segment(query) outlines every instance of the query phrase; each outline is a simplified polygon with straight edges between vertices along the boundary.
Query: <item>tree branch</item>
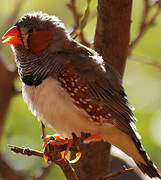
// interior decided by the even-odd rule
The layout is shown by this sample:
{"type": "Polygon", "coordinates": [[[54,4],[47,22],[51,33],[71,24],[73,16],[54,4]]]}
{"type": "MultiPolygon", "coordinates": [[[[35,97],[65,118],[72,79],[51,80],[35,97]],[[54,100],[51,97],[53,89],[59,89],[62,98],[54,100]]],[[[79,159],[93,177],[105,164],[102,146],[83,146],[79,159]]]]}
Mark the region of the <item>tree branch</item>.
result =
{"type": "Polygon", "coordinates": [[[105,61],[110,64],[119,72],[122,77],[124,72],[128,51],[128,47],[130,36],[131,13],[132,4],[132,0],[123,0],[125,1],[119,0],[107,0],[98,0],[98,14],[96,31],[94,43],[95,48],[97,52],[101,55],[102,55],[105,61]]]}
{"type": "MultiPolygon", "coordinates": [[[[80,24],[80,20],[82,16],[83,15],[79,12],[77,7],[76,6],[76,0],[70,0],[69,4],[68,2],[67,5],[67,6],[70,10],[73,16],[74,20],[74,28],[72,34],[77,30],[80,24]]],[[[90,47],[90,44],[86,39],[84,35],[84,34],[83,30],[82,30],[79,35],[80,41],[82,44],[88,47],[90,47]]],[[[77,34],[74,39],[78,36],[77,34]]]]}
{"type": "Polygon", "coordinates": [[[139,30],[136,36],[132,41],[130,45],[129,52],[130,55],[131,53],[131,52],[136,45],[141,39],[144,35],[150,28],[150,27],[155,24],[154,23],[156,19],[160,13],[161,9],[161,0],[159,0],[152,4],[151,3],[149,0],[144,0],[144,8],[142,17],[140,25],[139,30]],[[150,19],[149,21],[148,19],[148,15],[152,7],[155,7],[153,6],[157,6],[157,8],[154,14],[150,19]]]}
{"type": "MultiPolygon", "coordinates": [[[[77,175],[80,180],[87,180],[85,179],[95,180],[100,178],[108,173],[109,165],[109,155],[110,151],[108,151],[110,146],[110,145],[102,141],[100,142],[92,142],[88,144],[81,144],[80,147],[82,154],[81,158],[77,163],[73,164],[71,164],[75,171],[77,175]]],[[[71,157],[73,160],[74,154],[75,153],[71,152],[72,156],[71,157]]]]}
{"type": "Polygon", "coordinates": [[[57,146],[49,143],[46,147],[44,151],[45,152],[42,152],[28,148],[23,147],[19,147],[11,145],[7,145],[12,149],[10,150],[16,153],[19,153],[23,155],[32,156],[32,155],[40,157],[44,157],[44,155],[48,157],[49,162],[53,162],[58,165],[59,165],[67,179],[68,180],[78,180],[78,179],[73,169],[67,159],[61,159],[61,155],[60,152],[66,149],[65,148],[64,146],[57,146]],[[60,159],[62,160],[59,160],[60,159]]]}
{"type": "Polygon", "coordinates": [[[125,173],[132,172],[135,170],[132,168],[126,168],[124,165],[123,167],[120,171],[112,173],[109,174],[100,179],[101,180],[107,180],[120,175],[125,173]]]}
{"type": "Polygon", "coordinates": [[[132,55],[134,56],[129,56],[129,59],[132,60],[142,63],[153,66],[154,67],[161,71],[161,62],[160,64],[159,60],[152,59],[148,57],[142,56],[136,56],[132,55]]]}
{"type": "Polygon", "coordinates": [[[35,155],[33,156],[43,157],[43,152],[42,152],[28,148],[23,147],[19,147],[12,145],[9,144],[8,146],[11,150],[12,151],[16,153],[21,153],[19,154],[30,156],[35,155]]]}

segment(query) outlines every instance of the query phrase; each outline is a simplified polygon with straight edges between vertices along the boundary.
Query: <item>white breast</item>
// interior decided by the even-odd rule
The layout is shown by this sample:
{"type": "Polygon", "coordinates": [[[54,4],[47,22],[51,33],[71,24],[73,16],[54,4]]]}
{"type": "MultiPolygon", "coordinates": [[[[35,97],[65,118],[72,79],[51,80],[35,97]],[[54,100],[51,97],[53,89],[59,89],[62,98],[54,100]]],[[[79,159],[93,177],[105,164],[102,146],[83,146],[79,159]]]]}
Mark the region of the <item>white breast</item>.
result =
{"type": "Polygon", "coordinates": [[[28,86],[24,84],[22,90],[25,102],[27,103],[29,108],[36,117],[40,120],[45,121],[49,124],[54,128],[56,132],[62,136],[71,136],[72,131],[78,135],[82,132],[88,132],[94,134],[96,134],[98,128],[97,125],[90,121],[88,115],[85,111],[80,109],[75,106],[72,99],[66,91],[60,86],[59,82],[55,80],[52,78],[47,78],[38,86],[37,87],[33,86],[28,86]]]}

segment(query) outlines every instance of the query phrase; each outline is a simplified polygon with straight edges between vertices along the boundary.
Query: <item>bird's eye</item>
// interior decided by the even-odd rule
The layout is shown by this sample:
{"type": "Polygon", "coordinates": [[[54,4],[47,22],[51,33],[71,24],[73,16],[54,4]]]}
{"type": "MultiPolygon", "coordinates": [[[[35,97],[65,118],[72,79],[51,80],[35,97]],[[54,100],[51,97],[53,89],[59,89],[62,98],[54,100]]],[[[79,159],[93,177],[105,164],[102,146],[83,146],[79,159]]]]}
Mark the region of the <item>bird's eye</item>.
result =
{"type": "Polygon", "coordinates": [[[33,32],[33,29],[29,29],[28,33],[29,31],[29,34],[33,32]]]}

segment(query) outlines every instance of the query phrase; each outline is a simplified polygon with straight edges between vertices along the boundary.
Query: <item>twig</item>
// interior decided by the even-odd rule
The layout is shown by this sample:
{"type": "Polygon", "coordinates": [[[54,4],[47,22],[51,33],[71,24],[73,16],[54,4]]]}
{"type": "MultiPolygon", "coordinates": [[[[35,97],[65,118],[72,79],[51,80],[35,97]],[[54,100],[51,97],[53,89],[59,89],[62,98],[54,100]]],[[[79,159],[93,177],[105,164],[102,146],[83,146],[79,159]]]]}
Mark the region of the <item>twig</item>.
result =
{"type": "Polygon", "coordinates": [[[8,147],[10,147],[11,151],[16,152],[14,153],[18,153],[29,156],[35,155],[33,156],[43,157],[43,153],[39,151],[28,148],[23,147],[19,147],[12,145],[9,144],[8,147]]]}
{"type": "Polygon", "coordinates": [[[70,34],[75,34],[74,38],[73,36],[74,40],[79,34],[80,40],[80,42],[84,45],[88,47],[90,47],[91,44],[87,41],[84,35],[83,30],[80,32],[80,34],[75,33],[79,26],[81,17],[82,17],[82,14],[79,13],[77,8],[76,5],[76,0],[70,0],[70,1],[68,4],[67,2],[67,6],[70,10],[73,16],[74,20],[74,28],[72,33],[70,34]]]}
{"type": "MultiPolygon", "coordinates": [[[[78,180],[76,175],[73,169],[69,163],[66,159],[63,159],[59,161],[58,159],[62,158],[61,157],[60,151],[60,147],[58,146],[51,146],[51,144],[49,144],[48,148],[47,146],[48,152],[44,153],[48,156],[50,160],[54,162],[61,167],[62,171],[63,171],[65,176],[66,176],[67,180],[78,180]]],[[[28,148],[23,147],[19,147],[11,145],[7,145],[11,148],[11,151],[25,155],[30,156],[35,155],[33,156],[43,157],[44,155],[45,154],[39,151],[28,148]]]]}
{"type": "Polygon", "coordinates": [[[151,5],[155,5],[153,6],[158,5],[160,6],[161,5],[161,1],[159,0],[157,0],[153,2],[152,0],[152,2],[153,4],[151,5]]]}
{"type": "Polygon", "coordinates": [[[72,14],[74,19],[74,24],[75,22],[74,26],[74,30],[76,30],[78,28],[80,19],[82,15],[77,11],[76,4],[76,0],[70,0],[70,2],[66,4],[67,6],[70,10],[72,14]]]}
{"type": "Polygon", "coordinates": [[[110,179],[114,177],[118,176],[124,173],[132,172],[135,170],[132,168],[126,168],[124,165],[121,170],[117,172],[111,173],[107,175],[100,179],[101,180],[105,180],[110,179]]]}
{"type": "Polygon", "coordinates": [[[64,173],[65,177],[66,175],[67,180],[78,180],[78,179],[73,169],[69,163],[66,159],[63,159],[59,161],[58,159],[62,158],[61,157],[60,151],[60,147],[58,146],[54,146],[50,144],[49,145],[48,147],[47,145],[47,151],[44,153],[43,153],[39,151],[23,147],[19,147],[11,145],[7,145],[12,149],[10,150],[16,153],[20,153],[24,155],[30,156],[35,155],[33,156],[43,157],[44,155],[44,154],[48,156],[50,160],[51,161],[55,162],[58,166],[59,165],[64,173]]]}
{"type": "Polygon", "coordinates": [[[161,7],[161,0],[156,1],[154,4],[150,4],[150,1],[148,0],[144,0],[144,9],[141,22],[140,25],[139,31],[138,33],[132,42],[131,42],[129,50],[129,54],[131,54],[131,52],[134,47],[139,41],[147,31],[154,23],[156,19],[160,13],[161,7]],[[153,16],[152,16],[150,20],[147,20],[148,16],[149,13],[152,7],[155,7],[153,6],[157,6],[157,9],[153,16]]]}
{"type": "Polygon", "coordinates": [[[132,60],[142,63],[153,66],[154,67],[160,70],[161,70],[161,62],[160,64],[159,60],[155,60],[148,57],[142,56],[136,56],[132,55],[134,56],[129,56],[129,59],[132,60]]]}

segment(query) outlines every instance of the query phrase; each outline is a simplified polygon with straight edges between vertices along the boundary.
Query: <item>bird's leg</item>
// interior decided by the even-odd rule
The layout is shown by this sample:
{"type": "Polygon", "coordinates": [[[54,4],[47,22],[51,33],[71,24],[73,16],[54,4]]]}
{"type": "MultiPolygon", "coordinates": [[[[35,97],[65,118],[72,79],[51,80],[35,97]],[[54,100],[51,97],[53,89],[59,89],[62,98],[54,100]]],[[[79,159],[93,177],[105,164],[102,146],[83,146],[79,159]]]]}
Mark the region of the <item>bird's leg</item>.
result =
{"type": "Polygon", "coordinates": [[[46,136],[45,130],[45,126],[43,122],[41,120],[42,133],[42,138],[43,140],[46,136]]]}
{"type": "Polygon", "coordinates": [[[51,144],[58,145],[65,145],[66,144],[68,139],[66,138],[61,138],[57,135],[51,136],[46,136],[45,130],[45,126],[43,122],[41,120],[42,132],[42,139],[44,140],[44,144],[43,147],[45,147],[49,142],[50,140],[51,142],[51,144]]]}
{"type": "MultiPolygon", "coordinates": [[[[53,144],[53,140],[54,142],[55,140],[54,145],[64,145],[66,143],[65,139],[61,139],[60,137],[55,135],[56,136],[46,136],[45,130],[45,126],[43,122],[41,120],[42,134],[42,138],[44,142],[43,146],[44,152],[47,145],[47,144],[51,144],[49,143],[53,144]]],[[[47,163],[48,163],[48,155],[47,157],[44,153],[44,158],[47,163]]],[[[66,158],[65,157],[63,154],[64,151],[61,151],[60,154],[62,155],[62,159],[66,158]]]]}

